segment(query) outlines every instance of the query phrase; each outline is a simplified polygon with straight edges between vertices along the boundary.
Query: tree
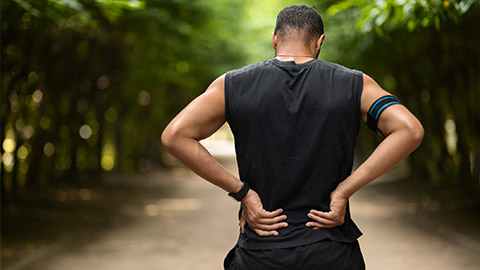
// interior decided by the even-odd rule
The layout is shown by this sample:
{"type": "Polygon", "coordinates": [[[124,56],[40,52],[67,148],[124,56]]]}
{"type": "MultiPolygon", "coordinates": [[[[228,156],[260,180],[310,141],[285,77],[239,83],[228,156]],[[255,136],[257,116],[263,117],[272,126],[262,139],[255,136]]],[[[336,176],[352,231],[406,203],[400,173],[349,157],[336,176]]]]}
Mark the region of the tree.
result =
{"type": "Polygon", "coordinates": [[[161,159],[160,132],[175,113],[202,90],[225,67],[241,60],[239,49],[227,47],[224,32],[232,32],[236,25],[226,24],[219,28],[212,25],[212,18],[235,19],[235,12],[220,16],[214,5],[226,5],[225,1],[203,2],[153,0],[149,1],[88,1],[2,0],[2,145],[2,192],[10,193],[26,186],[51,182],[70,183],[89,179],[102,170],[147,171],[161,159]],[[215,55],[222,50],[222,58],[215,55]]]}
{"type": "MultiPolygon", "coordinates": [[[[410,161],[413,173],[420,179],[429,179],[434,183],[462,187],[467,191],[480,195],[480,144],[478,135],[480,130],[480,53],[478,49],[480,42],[479,29],[475,26],[480,24],[480,6],[478,1],[399,1],[385,0],[383,1],[341,1],[330,6],[328,10],[329,15],[344,18],[349,15],[355,19],[358,31],[347,34],[337,51],[352,51],[356,52],[345,59],[348,63],[373,75],[384,87],[397,95],[418,117],[425,127],[426,135],[422,146],[415,152],[410,161]]],[[[363,138],[363,144],[369,144],[368,139],[363,138]]]]}

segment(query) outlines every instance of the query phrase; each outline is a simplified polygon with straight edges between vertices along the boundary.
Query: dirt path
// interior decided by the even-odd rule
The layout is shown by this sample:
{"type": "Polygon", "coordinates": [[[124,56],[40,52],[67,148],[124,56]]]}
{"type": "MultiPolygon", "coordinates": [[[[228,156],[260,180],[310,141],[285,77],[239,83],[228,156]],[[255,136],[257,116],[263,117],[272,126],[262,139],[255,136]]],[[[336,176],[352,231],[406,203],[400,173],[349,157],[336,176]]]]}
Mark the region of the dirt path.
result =
{"type": "MultiPolygon", "coordinates": [[[[156,190],[168,190],[152,200],[152,196],[137,204],[119,203],[122,212],[133,217],[133,221],[126,224],[119,224],[109,230],[67,245],[55,243],[3,269],[76,270],[84,269],[101,270],[128,270],[132,269],[159,270],[222,269],[223,258],[235,243],[238,231],[236,217],[238,204],[228,198],[224,192],[194,175],[184,168],[178,168],[168,172],[156,172],[140,179],[131,179],[131,176],[111,175],[107,182],[113,185],[122,185],[152,193],[156,190]]],[[[480,261],[480,245],[477,238],[468,237],[419,213],[419,207],[435,207],[435,202],[416,204],[401,196],[395,194],[395,186],[392,191],[382,185],[392,188],[392,184],[380,182],[362,189],[352,200],[352,213],[354,219],[364,233],[360,240],[368,269],[436,269],[479,269],[480,261]]],[[[224,163],[231,171],[237,171],[231,159],[224,163]]]]}

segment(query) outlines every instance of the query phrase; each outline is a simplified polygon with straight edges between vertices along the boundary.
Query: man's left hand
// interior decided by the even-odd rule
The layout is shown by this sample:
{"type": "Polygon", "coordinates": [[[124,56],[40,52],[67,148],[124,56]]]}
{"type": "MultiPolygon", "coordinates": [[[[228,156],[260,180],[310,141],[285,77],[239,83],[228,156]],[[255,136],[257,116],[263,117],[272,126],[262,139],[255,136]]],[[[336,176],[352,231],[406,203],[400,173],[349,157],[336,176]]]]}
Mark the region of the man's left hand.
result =
{"type": "Polygon", "coordinates": [[[334,191],[331,196],[330,211],[328,212],[323,212],[316,210],[312,209],[307,215],[312,221],[307,222],[306,225],[307,227],[311,227],[315,229],[318,228],[331,228],[343,225],[345,220],[346,207],[348,200],[347,198],[343,197],[334,191]]]}
{"type": "Polygon", "coordinates": [[[286,222],[287,216],[281,213],[284,211],[282,209],[278,209],[274,211],[266,211],[263,207],[263,205],[259,196],[254,190],[250,189],[245,197],[242,201],[243,209],[240,222],[239,224],[241,228],[242,233],[246,232],[244,228],[247,223],[250,229],[260,236],[277,236],[279,235],[278,231],[279,229],[288,227],[288,223],[286,222]]]}

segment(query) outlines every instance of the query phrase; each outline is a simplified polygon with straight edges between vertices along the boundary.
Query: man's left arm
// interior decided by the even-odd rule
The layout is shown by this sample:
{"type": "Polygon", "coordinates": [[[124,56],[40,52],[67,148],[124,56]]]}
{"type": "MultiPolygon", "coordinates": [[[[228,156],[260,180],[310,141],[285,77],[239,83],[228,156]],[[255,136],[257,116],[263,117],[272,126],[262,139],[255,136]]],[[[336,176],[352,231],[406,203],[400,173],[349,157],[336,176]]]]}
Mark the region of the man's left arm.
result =
{"type": "MultiPolygon", "coordinates": [[[[204,93],[199,96],[186,107],[171,121],[162,134],[162,143],[167,151],[183,163],[194,172],[206,180],[228,192],[235,193],[239,191],[243,186],[243,182],[229,172],[214,159],[211,154],[198,142],[210,136],[222,126],[225,122],[225,108],[224,91],[225,75],[222,75],[213,82],[204,93]]],[[[243,227],[246,221],[250,228],[261,236],[278,235],[277,229],[288,226],[287,222],[282,222],[286,219],[286,215],[280,215],[283,209],[279,209],[270,212],[265,210],[257,193],[250,189],[247,194],[241,201],[244,208],[242,215],[241,226],[243,232],[243,227]]]]}
{"type": "Polygon", "coordinates": [[[239,179],[230,173],[221,166],[199,142],[201,140],[210,136],[220,128],[225,122],[224,95],[220,92],[223,88],[224,76],[221,76],[212,83],[206,91],[195,99],[187,106],[171,121],[163,132],[162,137],[162,143],[167,151],[183,163],[194,172],[203,178],[229,192],[236,192],[241,189],[242,183],[239,179]]]}

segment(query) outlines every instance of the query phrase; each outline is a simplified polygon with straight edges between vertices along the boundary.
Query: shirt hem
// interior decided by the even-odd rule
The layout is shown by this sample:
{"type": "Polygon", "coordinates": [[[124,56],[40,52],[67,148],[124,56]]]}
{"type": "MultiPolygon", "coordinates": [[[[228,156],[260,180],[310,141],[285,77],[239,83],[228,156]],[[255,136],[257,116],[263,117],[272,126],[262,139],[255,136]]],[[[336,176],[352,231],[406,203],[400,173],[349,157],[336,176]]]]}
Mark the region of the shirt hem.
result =
{"type": "Polygon", "coordinates": [[[358,240],[359,237],[363,235],[360,232],[360,235],[351,240],[342,240],[344,241],[333,239],[327,235],[320,235],[311,237],[308,239],[304,239],[294,240],[286,242],[280,242],[282,243],[277,242],[273,243],[274,242],[266,243],[248,243],[239,236],[237,243],[241,248],[251,250],[267,250],[280,249],[289,248],[307,245],[315,243],[321,241],[325,239],[329,239],[333,241],[347,243],[352,243],[358,240]]]}

